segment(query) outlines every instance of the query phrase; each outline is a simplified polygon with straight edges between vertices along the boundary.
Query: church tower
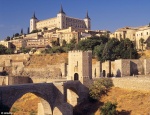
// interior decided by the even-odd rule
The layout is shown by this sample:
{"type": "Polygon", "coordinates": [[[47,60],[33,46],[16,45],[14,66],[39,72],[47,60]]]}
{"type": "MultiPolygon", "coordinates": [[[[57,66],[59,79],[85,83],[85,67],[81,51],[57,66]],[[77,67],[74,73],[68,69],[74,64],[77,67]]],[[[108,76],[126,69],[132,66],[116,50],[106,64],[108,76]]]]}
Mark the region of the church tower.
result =
{"type": "Polygon", "coordinates": [[[88,15],[88,10],[85,18],[84,21],[87,29],[90,30],[91,28],[91,20],[89,16],[88,15]]]}
{"type": "Polygon", "coordinates": [[[30,20],[30,32],[33,32],[31,31],[36,30],[36,24],[38,21],[38,20],[35,15],[35,12],[30,20]]]}
{"type": "Polygon", "coordinates": [[[59,12],[57,15],[57,27],[61,29],[67,28],[66,27],[66,15],[64,11],[63,12],[62,4],[59,12]]]}

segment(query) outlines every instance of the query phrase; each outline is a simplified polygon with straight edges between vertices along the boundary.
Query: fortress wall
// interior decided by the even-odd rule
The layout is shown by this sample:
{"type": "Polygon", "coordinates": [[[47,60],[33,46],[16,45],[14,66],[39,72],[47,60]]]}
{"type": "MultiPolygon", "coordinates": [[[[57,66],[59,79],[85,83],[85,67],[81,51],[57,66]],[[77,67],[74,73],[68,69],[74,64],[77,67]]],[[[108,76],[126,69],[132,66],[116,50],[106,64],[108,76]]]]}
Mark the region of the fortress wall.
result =
{"type": "Polygon", "coordinates": [[[111,72],[111,62],[110,61],[106,61],[102,63],[102,72],[104,77],[109,77],[111,72]]]}
{"type": "Polygon", "coordinates": [[[61,71],[62,75],[62,77],[66,77],[67,75],[67,67],[66,63],[62,63],[60,66],[61,71]]]}
{"type": "Polygon", "coordinates": [[[56,65],[47,65],[46,67],[38,68],[40,67],[34,68],[26,68],[25,66],[23,73],[24,76],[37,77],[49,77],[54,78],[61,77],[65,77],[67,71],[66,70],[66,65],[64,64],[58,64],[56,65]]]}
{"type": "Polygon", "coordinates": [[[144,74],[144,60],[136,59],[131,59],[130,62],[130,70],[131,74],[129,75],[134,75],[132,74],[136,75],[140,74],[144,74]]]}
{"type": "Polygon", "coordinates": [[[139,78],[135,77],[123,77],[121,78],[112,78],[112,80],[114,84],[115,87],[118,87],[128,89],[140,90],[144,90],[149,91],[150,89],[150,77],[137,77],[139,78]]]}
{"type": "Polygon", "coordinates": [[[20,84],[32,83],[32,80],[28,77],[24,77],[19,76],[15,77],[8,77],[9,85],[20,84]]]}
{"type": "Polygon", "coordinates": [[[144,69],[145,67],[144,74],[146,75],[150,75],[150,59],[145,59],[144,62],[144,69]]]}
{"type": "Polygon", "coordinates": [[[116,76],[115,63],[115,61],[111,61],[111,75],[112,77],[116,76]]]}
{"type": "Polygon", "coordinates": [[[86,87],[90,87],[93,83],[94,80],[93,79],[89,79],[89,77],[84,77],[83,82],[83,83],[86,87]]]}
{"type": "Polygon", "coordinates": [[[0,86],[3,85],[8,85],[8,76],[0,76],[0,86]]]}
{"type": "Polygon", "coordinates": [[[0,58],[3,60],[16,60],[14,61],[21,60],[28,60],[30,56],[29,54],[13,54],[9,55],[0,55],[0,58]]]}
{"type": "Polygon", "coordinates": [[[57,82],[63,82],[67,80],[64,78],[59,78],[61,79],[55,78],[57,79],[49,78],[41,78],[43,77],[39,78],[31,77],[31,79],[33,82],[34,83],[44,83],[57,82]]]}
{"type": "Polygon", "coordinates": [[[130,60],[122,59],[118,59],[120,60],[115,60],[115,61],[110,64],[112,64],[111,67],[112,71],[111,72],[113,73],[110,73],[114,75],[112,76],[120,77],[125,76],[129,76],[130,74],[130,60]]]}
{"type": "MultiPolygon", "coordinates": [[[[121,68],[122,73],[121,71],[121,77],[126,76],[130,76],[130,60],[126,59],[121,59],[122,63],[121,68]]],[[[116,64],[116,66],[117,66],[117,65],[116,64]]]]}
{"type": "Polygon", "coordinates": [[[101,62],[99,61],[98,61],[94,64],[92,64],[92,78],[99,78],[101,75],[101,68],[102,70],[101,66],[101,62]]]}

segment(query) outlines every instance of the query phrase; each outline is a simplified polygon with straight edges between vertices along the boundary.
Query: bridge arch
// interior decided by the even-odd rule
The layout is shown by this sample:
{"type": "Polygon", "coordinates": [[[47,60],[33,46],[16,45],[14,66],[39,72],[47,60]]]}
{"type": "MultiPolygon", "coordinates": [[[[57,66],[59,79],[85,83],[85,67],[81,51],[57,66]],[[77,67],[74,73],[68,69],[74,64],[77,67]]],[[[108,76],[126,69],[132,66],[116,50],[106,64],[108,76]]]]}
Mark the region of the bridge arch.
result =
{"type": "Polygon", "coordinates": [[[86,100],[89,92],[88,88],[83,85],[80,81],[66,81],[68,82],[64,83],[64,93],[66,101],[69,103],[73,106],[74,106],[79,103],[83,101],[85,98],[86,100]],[[71,98],[72,97],[74,98],[71,98]]]}
{"type": "Polygon", "coordinates": [[[11,101],[10,100],[10,105],[11,105],[9,109],[9,112],[14,103],[24,95],[28,93],[31,93],[35,95],[39,98],[40,98],[41,106],[38,107],[38,114],[41,115],[49,114],[52,115],[53,113],[51,105],[48,101],[45,96],[42,95],[42,92],[33,91],[22,93],[19,94],[18,92],[17,96],[16,94],[13,100],[13,97],[11,101]]]}
{"type": "Polygon", "coordinates": [[[67,102],[73,106],[77,105],[79,97],[79,95],[77,89],[73,87],[68,87],[67,90],[67,102]]]}
{"type": "Polygon", "coordinates": [[[57,95],[57,92],[54,91],[54,87],[53,83],[41,83],[37,84],[26,84],[18,85],[4,86],[0,87],[0,112],[9,112],[12,106],[16,101],[18,99],[24,95],[24,94],[28,93],[32,93],[36,95],[38,97],[40,97],[42,105],[43,105],[44,114],[53,114],[53,110],[55,101],[56,100],[55,96],[57,95]]]}

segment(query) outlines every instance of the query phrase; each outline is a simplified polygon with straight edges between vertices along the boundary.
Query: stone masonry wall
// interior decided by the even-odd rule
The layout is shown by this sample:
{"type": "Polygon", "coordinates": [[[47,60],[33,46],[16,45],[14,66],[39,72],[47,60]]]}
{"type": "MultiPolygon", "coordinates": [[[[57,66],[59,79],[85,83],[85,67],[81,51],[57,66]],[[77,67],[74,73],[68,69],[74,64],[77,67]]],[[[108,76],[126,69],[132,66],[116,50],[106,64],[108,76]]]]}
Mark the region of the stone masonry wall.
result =
{"type": "Polygon", "coordinates": [[[130,75],[134,75],[132,74],[137,75],[141,74],[139,75],[144,74],[144,60],[136,59],[131,59],[130,62],[130,73],[131,71],[130,75]]]}
{"type": "Polygon", "coordinates": [[[94,64],[92,64],[92,78],[99,78],[101,75],[100,76],[101,72],[101,63],[102,62],[98,61],[94,64]]]}
{"type": "Polygon", "coordinates": [[[133,77],[129,76],[131,77],[126,77],[116,78],[112,78],[112,80],[114,84],[115,87],[125,88],[126,89],[141,90],[149,91],[150,89],[150,76],[144,77],[145,76],[139,77],[133,77]]]}
{"type": "Polygon", "coordinates": [[[109,77],[111,72],[111,62],[110,61],[106,61],[102,63],[102,69],[103,77],[109,77]]]}
{"type": "MultiPolygon", "coordinates": [[[[122,64],[121,67],[121,77],[126,76],[130,76],[130,60],[126,59],[121,59],[122,64]]],[[[117,65],[116,64],[116,66],[117,66],[117,65]]]]}
{"type": "Polygon", "coordinates": [[[8,76],[0,76],[0,86],[3,85],[8,85],[8,76]]]}
{"type": "Polygon", "coordinates": [[[144,71],[145,75],[150,75],[150,59],[145,59],[144,62],[144,66],[145,70],[144,71]]]}

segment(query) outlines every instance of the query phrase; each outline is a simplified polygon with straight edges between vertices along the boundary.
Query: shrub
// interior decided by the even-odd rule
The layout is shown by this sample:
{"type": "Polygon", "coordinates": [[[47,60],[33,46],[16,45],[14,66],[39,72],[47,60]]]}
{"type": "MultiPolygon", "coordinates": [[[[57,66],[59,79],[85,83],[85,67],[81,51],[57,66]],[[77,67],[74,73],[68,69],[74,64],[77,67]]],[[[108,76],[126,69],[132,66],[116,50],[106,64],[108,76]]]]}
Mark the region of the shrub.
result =
{"type": "Polygon", "coordinates": [[[108,101],[108,102],[103,105],[100,109],[101,112],[100,115],[116,115],[117,113],[116,109],[117,107],[117,103],[113,103],[108,101]]]}
{"type": "Polygon", "coordinates": [[[91,86],[89,89],[89,94],[91,98],[96,99],[98,100],[101,96],[102,95],[106,93],[109,89],[109,88],[113,86],[113,83],[111,79],[107,78],[100,78],[99,80],[95,81],[96,82],[92,85],[91,86]]]}

